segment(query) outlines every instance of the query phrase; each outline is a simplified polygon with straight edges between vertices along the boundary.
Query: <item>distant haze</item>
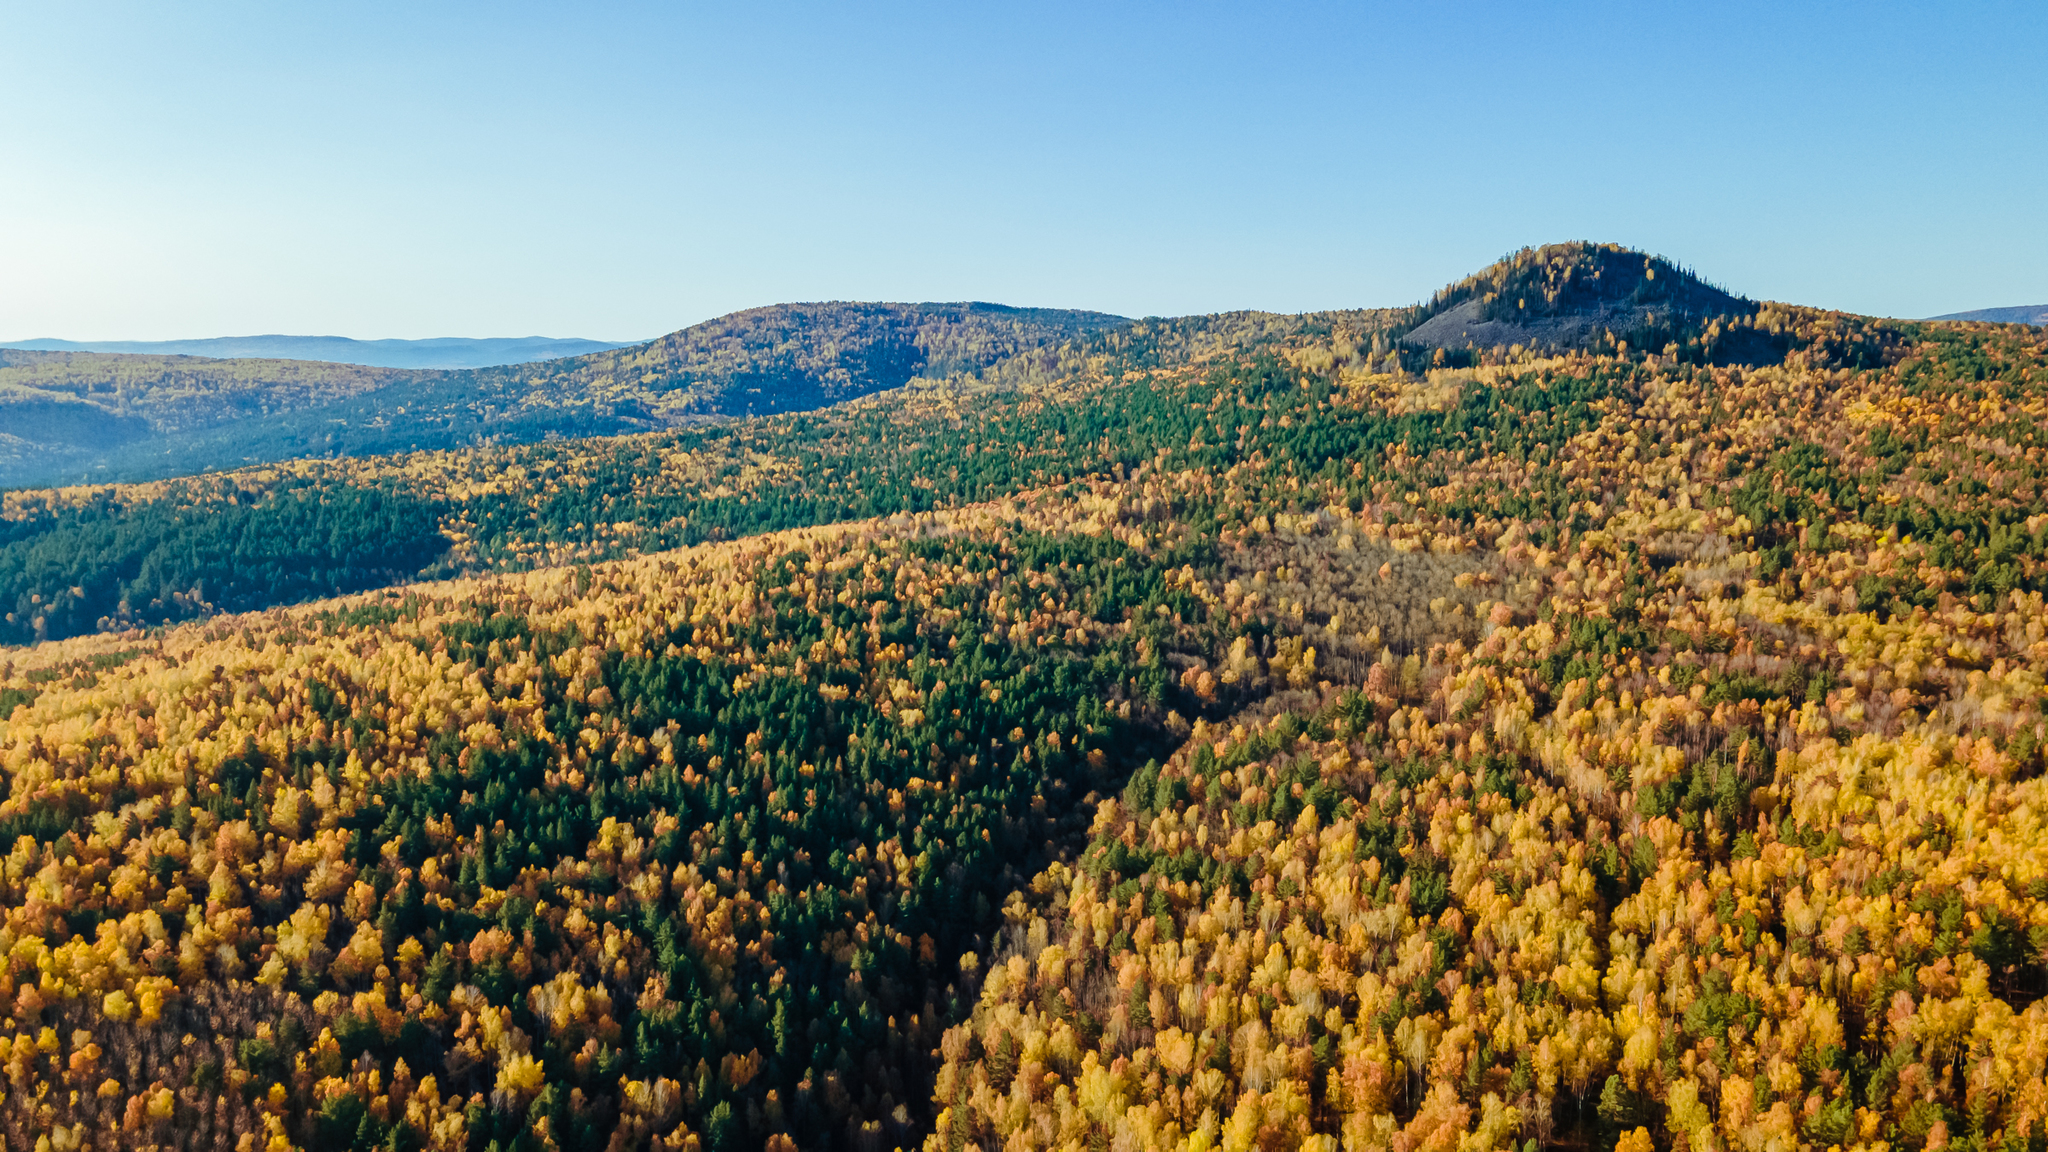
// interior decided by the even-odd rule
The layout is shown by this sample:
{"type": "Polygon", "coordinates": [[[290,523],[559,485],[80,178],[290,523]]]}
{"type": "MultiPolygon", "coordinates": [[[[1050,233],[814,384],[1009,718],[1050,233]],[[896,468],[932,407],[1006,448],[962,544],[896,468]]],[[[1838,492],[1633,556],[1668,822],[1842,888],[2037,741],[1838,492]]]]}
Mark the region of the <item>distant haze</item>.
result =
{"type": "Polygon", "coordinates": [[[515,364],[568,357],[628,346],[631,342],[611,342],[577,338],[445,338],[360,340],[336,336],[263,335],[163,341],[71,341],[59,339],[36,339],[5,344],[0,347],[45,351],[75,351],[238,358],[288,359],[416,369],[463,369],[515,364]]]}
{"type": "Polygon", "coordinates": [[[1978,321],[2000,323],[2020,323],[2036,325],[2048,325],[2048,304],[1992,308],[1948,314],[1931,318],[1938,320],[1978,321]]]}

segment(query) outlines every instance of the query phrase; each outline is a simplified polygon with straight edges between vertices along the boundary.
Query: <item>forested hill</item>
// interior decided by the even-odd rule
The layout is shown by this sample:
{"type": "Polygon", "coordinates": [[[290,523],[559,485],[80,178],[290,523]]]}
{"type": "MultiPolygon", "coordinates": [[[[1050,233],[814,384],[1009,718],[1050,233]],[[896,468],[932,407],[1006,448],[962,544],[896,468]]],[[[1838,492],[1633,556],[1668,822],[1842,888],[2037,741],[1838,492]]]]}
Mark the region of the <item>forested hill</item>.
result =
{"type": "Polygon", "coordinates": [[[1061,344],[1128,323],[1105,314],[982,304],[822,304],[781,305],[734,313],[639,346],[547,361],[467,371],[406,372],[350,366],[59,353],[0,352],[0,362],[20,365],[12,377],[0,376],[0,410],[15,430],[13,441],[0,441],[0,483],[35,484],[173,476],[304,457],[364,455],[653,430],[716,418],[804,410],[899,386],[914,378],[976,375],[1002,363],[1011,379],[1050,377],[1062,371],[1056,350],[1061,344]]]}
{"type": "Polygon", "coordinates": [[[1412,347],[1457,353],[1464,349],[1519,345],[1543,350],[1590,349],[1614,350],[1621,344],[1656,351],[1671,342],[1696,345],[1703,338],[1710,342],[1709,357],[1719,363],[1769,363],[1784,355],[1784,343],[1759,336],[1746,324],[1760,306],[1708,283],[1671,261],[1614,245],[1570,243],[1523,250],[1438,292],[1424,308],[1424,318],[1404,339],[1412,347]]]}
{"type": "Polygon", "coordinates": [[[2048,1100],[2048,332],[2015,325],[1899,323],[1765,304],[1734,324],[1785,351],[1769,366],[1722,363],[1712,316],[1649,346],[1428,349],[1402,344],[1414,311],[1137,322],[1065,347],[1049,382],[960,378],[797,413],[631,437],[299,465],[159,485],[8,497],[11,628],[151,624],[0,653],[0,1136],[6,1148],[661,1152],[1252,1152],[2040,1152],[2048,1100]],[[228,617],[212,612],[438,566],[480,574],[228,617]]]}
{"type": "MultiPolygon", "coordinates": [[[[1225,356],[1286,349],[1336,334],[1332,353],[1356,362],[1393,349],[1389,334],[1407,313],[1384,310],[1287,316],[1253,313],[1139,322],[1001,361],[986,371],[826,410],[700,426],[656,434],[319,461],[146,484],[9,492],[0,505],[0,605],[10,606],[0,642],[20,642],[238,611],[425,576],[613,556],[714,539],[992,498],[1122,464],[1134,468],[1159,447],[1189,450],[1185,416],[1150,390],[1120,386],[1144,373],[1182,370],[1225,356]]],[[[1211,444],[1203,455],[1220,460],[1242,449],[1211,444]]]]}
{"type": "MultiPolygon", "coordinates": [[[[921,380],[950,380],[957,386],[1031,387],[1073,377],[1090,358],[1113,357],[1128,366],[1176,364],[1245,345],[1266,328],[1301,322],[1242,312],[1148,323],[1150,351],[1118,343],[1130,321],[1100,313],[981,304],[781,304],[734,313],[643,344],[552,360],[463,371],[419,372],[286,362],[0,351],[0,409],[9,431],[0,442],[0,482],[17,485],[152,479],[300,458],[358,456],[654,431],[722,419],[810,410],[921,380]]],[[[1373,313],[1371,322],[1344,321],[1336,312],[1314,322],[1351,323],[1380,365],[1406,354],[1422,368],[1469,366],[1488,348],[1620,350],[1705,347],[1713,363],[1773,364],[1791,345],[1753,325],[1758,305],[1715,288],[1667,261],[1611,245],[1574,243],[1521,251],[1441,291],[1424,306],[1373,313]]]]}
{"type": "Polygon", "coordinates": [[[938,379],[975,374],[989,367],[1058,343],[1130,323],[1124,318],[1084,311],[1020,308],[981,303],[935,304],[820,303],[779,305],[733,313],[640,345],[538,366],[515,366],[479,374],[525,392],[522,403],[549,406],[573,397],[671,423],[688,417],[758,415],[811,409],[902,385],[914,378],[938,379]]]}
{"type": "Polygon", "coordinates": [[[0,486],[114,478],[125,471],[108,468],[109,461],[129,461],[126,472],[157,475],[183,467],[157,461],[169,445],[212,428],[245,426],[280,414],[307,410],[418,378],[414,372],[357,365],[270,359],[213,359],[191,356],[0,349],[0,486]]]}
{"type": "MultiPolygon", "coordinates": [[[[1374,389],[1402,410],[1426,410],[1462,396],[1467,373],[1529,359],[1529,347],[1423,349],[1404,337],[1445,309],[1558,280],[1550,307],[1572,308],[1571,265],[1545,270],[1529,252],[1448,289],[1426,308],[1282,315],[1251,312],[1115,323],[1096,314],[1032,312],[977,305],[789,307],[740,314],[644,347],[546,366],[562,376],[446,374],[357,398],[373,418],[329,424],[334,444],[363,452],[388,442],[468,442],[485,420],[514,444],[308,462],[151,484],[8,493],[0,510],[0,641],[17,643],[235,612],[411,579],[614,557],[795,527],[972,503],[1167,457],[1218,469],[1275,450],[1272,441],[1361,435],[1314,422],[1273,429],[1256,410],[1228,415],[1229,433],[1201,432],[1159,380],[1268,354],[1348,389],[1374,389]],[[850,405],[619,437],[547,439],[546,434],[653,423],[657,399],[675,416],[752,395],[734,381],[781,381],[778,397],[809,388],[815,400],[858,393],[900,378],[913,362],[925,385],[850,405]],[[374,406],[402,396],[425,399],[380,416],[374,406]],[[1054,341],[1061,324],[1083,333],[1054,341]]],[[[1672,327],[1654,352],[1613,340],[1596,353],[1619,362],[1721,364],[1730,341],[1767,348],[1791,364],[1873,368],[1897,361],[1919,328],[1772,306],[1672,327]]],[[[1590,297],[1722,302],[1670,272],[1654,292],[1645,271],[1666,266],[1633,254],[1620,274],[1604,271],[1590,297]]],[[[245,447],[239,424],[218,432],[224,451],[245,447]]],[[[1507,407],[1486,420],[1538,419],[1507,407]]]]}

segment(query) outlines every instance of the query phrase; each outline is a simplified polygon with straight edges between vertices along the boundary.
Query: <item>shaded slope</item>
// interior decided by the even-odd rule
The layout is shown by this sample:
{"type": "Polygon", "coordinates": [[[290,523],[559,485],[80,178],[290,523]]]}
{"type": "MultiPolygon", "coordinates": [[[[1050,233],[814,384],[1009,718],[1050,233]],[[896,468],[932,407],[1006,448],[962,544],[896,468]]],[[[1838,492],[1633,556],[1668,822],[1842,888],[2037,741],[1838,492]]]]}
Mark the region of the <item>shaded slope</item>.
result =
{"type": "Polygon", "coordinates": [[[668,421],[695,416],[765,414],[814,408],[902,385],[915,377],[938,378],[976,371],[1049,343],[1128,324],[1124,318],[1084,311],[1015,308],[983,303],[929,304],[819,303],[777,305],[730,314],[637,346],[546,365],[543,370],[511,369],[481,374],[518,392],[526,406],[547,406],[572,397],[600,403],[639,405],[654,419],[668,421]]]}
{"type": "MultiPolygon", "coordinates": [[[[542,363],[457,372],[421,372],[320,365],[329,377],[356,373],[368,387],[333,390],[318,403],[273,406],[230,422],[213,420],[158,431],[159,435],[76,445],[55,458],[26,453],[0,469],[0,483],[57,483],[87,474],[95,479],[138,480],[310,456],[362,455],[655,430],[718,418],[806,410],[900,386],[915,378],[971,375],[1068,341],[1130,323],[1107,314],[982,304],[821,304],[780,305],[731,314],[638,346],[542,363]]],[[[54,381],[87,401],[97,394],[99,378],[115,370],[146,374],[157,358],[111,359],[86,363],[74,377],[54,381]]],[[[191,373],[222,372],[212,365],[262,365],[262,361],[191,361],[191,373]]],[[[12,357],[91,356],[87,354],[11,352],[12,357]]],[[[63,376],[45,360],[44,376],[63,376]]]]}
{"type": "MultiPolygon", "coordinates": [[[[1670,261],[1618,246],[1575,242],[1523,250],[1438,292],[1425,308],[1426,318],[1406,335],[1406,344],[1425,350],[1516,346],[1546,350],[1583,349],[1627,339],[1636,347],[1658,347],[1671,338],[1697,334],[1713,318],[1737,319],[1754,315],[1759,305],[1715,287],[1670,261]]],[[[1751,357],[1758,352],[1773,360],[1768,348],[1731,347],[1726,352],[1751,357]]]]}
{"type": "Polygon", "coordinates": [[[360,365],[272,359],[210,359],[201,357],[80,352],[46,352],[0,349],[0,403],[19,403],[34,399],[83,402],[117,417],[140,419],[155,434],[173,434],[265,415],[317,406],[417,378],[414,372],[360,365]]]}
{"type": "Polygon", "coordinates": [[[214,428],[316,407],[415,378],[416,374],[396,369],[301,361],[0,349],[0,484],[51,483],[93,476],[104,479],[107,461],[132,453],[147,453],[176,438],[214,428]]]}

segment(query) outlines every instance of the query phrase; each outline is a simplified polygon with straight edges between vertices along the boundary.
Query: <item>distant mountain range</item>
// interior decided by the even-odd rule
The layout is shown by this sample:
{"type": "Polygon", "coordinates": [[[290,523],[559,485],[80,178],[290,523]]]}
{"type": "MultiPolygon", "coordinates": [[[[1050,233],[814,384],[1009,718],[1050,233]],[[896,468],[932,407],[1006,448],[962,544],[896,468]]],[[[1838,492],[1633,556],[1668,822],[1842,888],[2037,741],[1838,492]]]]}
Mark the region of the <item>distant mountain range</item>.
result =
{"type": "Polygon", "coordinates": [[[1588,349],[1660,351],[1717,364],[1779,362],[1790,345],[1788,335],[1758,322],[1760,305],[1701,281],[1677,264],[1613,245],[1574,243],[1520,251],[1413,307],[1366,313],[1271,314],[1250,312],[1142,321],[1096,312],[980,303],[794,302],[740,311],[631,346],[581,341],[384,341],[275,337],[75,348],[0,349],[0,487],[144,480],[306,457],[351,457],[674,429],[703,422],[817,409],[924,380],[1003,390],[1083,377],[1114,361],[1121,371],[1184,367],[1306,326],[1374,333],[1369,346],[1351,351],[1374,370],[1398,373],[1476,365],[1488,354],[1588,349]],[[454,368],[415,368],[437,349],[443,357],[544,352],[574,344],[593,349],[541,361],[454,368]],[[171,354],[176,349],[235,354],[230,359],[171,354]]]}
{"type": "Polygon", "coordinates": [[[2018,323],[2034,325],[2048,325],[2048,304],[2038,305],[1989,308],[1943,315],[1931,318],[1937,320],[1970,321],[2001,323],[2018,323]]]}
{"type": "Polygon", "coordinates": [[[255,358],[325,362],[408,369],[467,369],[526,363],[580,355],[628,346],[624,343],[574,338],[452,338],[360,340],[336,336],[257,335],[253,336],[161,341],[81,341],[38,339],[0,344],[0,348],[43,351],[91,352],[240,359],[255,358]]]}
{"type": "Polygon", "coordinates": [[[0,486],[148,479],[306,456],[359,456],[464,445],[649,431],[721,418],[813,409],[924,379],[979,374],[1000,364],[1007,380],[1059,368],[1039,361],[1069,340],[1130,324],[1126,318],[1091,312],[971,303],[908,304],[831,302],[777,305],[734,313],[647,342],[532,363],[436,370],[292,360],[0,348],[0,486]]]}

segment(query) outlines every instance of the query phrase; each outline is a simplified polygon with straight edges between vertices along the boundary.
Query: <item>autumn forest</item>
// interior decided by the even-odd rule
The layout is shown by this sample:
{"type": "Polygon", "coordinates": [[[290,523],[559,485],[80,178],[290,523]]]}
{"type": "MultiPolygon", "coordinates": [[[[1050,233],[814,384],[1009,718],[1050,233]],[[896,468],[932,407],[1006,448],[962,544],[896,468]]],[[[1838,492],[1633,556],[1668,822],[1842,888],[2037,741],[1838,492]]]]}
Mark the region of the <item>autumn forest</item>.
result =
{"type": "MultiPolygon", "coordinates": [[[[444,411],[466,438],[499,404],[604,418],[385,454],[316,454],[141,482],[0,492],[0,1143],[7,1150],[1119,1152],[1488,1152],[2044,1152],[2048,1140],[2048,331],[2016,324],[1890,321],[1741,298],[1642,252],[1573,243],[1521,251],[1413,308],[1157,319],[930,305],[765,314],[566,362],[542,385],[502,372],[444,411]]],[[[331,372],[318,385],[371,413],[428,395],[411,374],[393,385],[331,372]]]]}

